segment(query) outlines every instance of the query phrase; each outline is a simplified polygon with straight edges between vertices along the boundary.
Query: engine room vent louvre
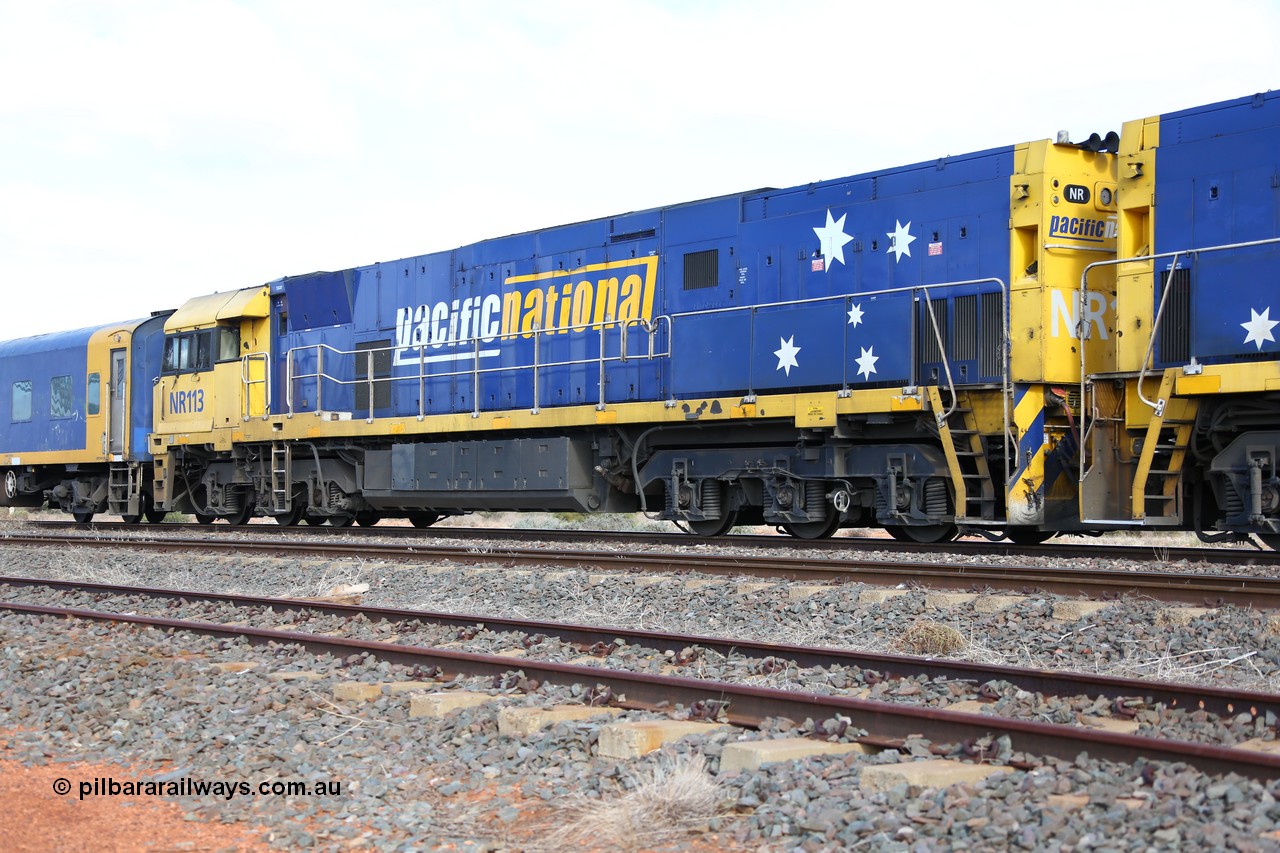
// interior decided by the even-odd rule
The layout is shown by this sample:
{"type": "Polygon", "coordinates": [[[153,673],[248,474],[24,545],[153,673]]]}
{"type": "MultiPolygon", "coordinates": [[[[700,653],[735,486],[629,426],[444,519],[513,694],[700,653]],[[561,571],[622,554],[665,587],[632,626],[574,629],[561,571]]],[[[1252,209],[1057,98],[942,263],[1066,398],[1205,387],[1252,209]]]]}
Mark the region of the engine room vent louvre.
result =
{"type": "Polygon", "coordinates": [[[933,324],[929,319],[928,312],[930,305],[942,340],[943,349],[947,347],[948,337],[948,303],[939,299],[934,299],[930,304],[920,300],[920,309],[918,313],[919,325],[917,337],[919,364],[937,363],[942,361],[942,351],[939,347],[933,324]]]}
{"type": "Polygon", "coordinates": [[[955,314],[953,331],[954,335],[952,357],[958,361],[969,361],[977,359],[978,347],[978,295],[968,295],[955,298],[954,303],[955,314]]]}
{"type": "MultiPolygon", "coordinates": [[[[369,407],[369,386],[368,379],[369,359],[365,352],[373,350],[373,368],[375,380],[387,378],[391,375],[391,364],[390,339],[357,344],[355,348],[357,352],[354,363],[355,371],[355,405],[358,411],[367,411],[369,407]]],[[[374,409],[382,409],[390,406],[391,383],[386,381],[375,381],[373,387],[374,409]]]]}
{"type": "Polygon", "coordinates": [[[1190,269],[1181,268],[1173,271],[1170,283],[1170,272],[1162,272],[1160,280],[1160,291],[1157,295],[1157,306],[1164,297],[1165,289],[1171,286],[1172,290],[1168,295],[1158,333],[1158,358],[1164,364],[1184,364],[1190,361],[1190,341],[1191,331],[1190,269]]]}
{"type": "Polygon", "coordinates": [[[644,239],[654,238],[656,235],[656,229],[645,229],[643,230],[610,235],[610,242],[615,244],[618,243],[644,239]]]}
{"type": "Polygon", "coordinates": [[[688,253],[684,254],[683,281],[683,290],[691,290],[709,288],[717,286],[718,282],[718,248],[699,252],[688,253]]]}
{"type": "Polygon", "coordinates": [[[978,348],[979,375],[985,377],[997,377],[1002,375],[1002,366],[1004,355],[1002,348],[1002,337],[1003,319],[1001,309],[1001,293],[985,293],[980,295],[980,340],[978,348]]]}

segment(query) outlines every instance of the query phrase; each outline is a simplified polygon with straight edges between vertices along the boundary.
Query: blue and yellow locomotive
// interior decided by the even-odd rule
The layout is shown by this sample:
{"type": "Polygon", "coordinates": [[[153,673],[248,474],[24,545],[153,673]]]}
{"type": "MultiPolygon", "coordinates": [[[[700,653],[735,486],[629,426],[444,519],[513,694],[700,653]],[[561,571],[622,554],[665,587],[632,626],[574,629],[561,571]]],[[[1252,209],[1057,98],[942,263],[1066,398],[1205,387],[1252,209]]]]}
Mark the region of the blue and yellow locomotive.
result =
{"type": "Polygon", "coordinates": [[[0,437],[9,503],[54,503],[84,519],[99,511],[137,518],[173,509],[241,523],[256,515],[343,525],[400,516],[426,526],[442,515],[482,509],[650,512],[706,535],[740,524],[769,524],[803,538],[828,536],[841,527],[883,527],[898,538],[940,542],[968,529],[1027,543],[1067,531],[1160,527],[1280,541],[1280,363],[1274,329],[1280,322],[1280,97],[1270,93],[1127,123],[1118,136],[1039,141],[786,189],[765,189],[492,239],[451,250],[340,271],[302,275],[190,301],[175,312],[115,332],[149,342],[129,349],[133,392],[151,385],[147,406],[128,406],[128,447],[114,446],[111,420],[93,420],[88,382],[105,351],[97,336],[46,342],[85,349],[65,374],[82,436],[54,448],[32,423],[54,423],[38,394],[20,411],[18,389],[53,381],[24,365],[42,338],[8,344],[0,364],[15,400],[0,437]]]}

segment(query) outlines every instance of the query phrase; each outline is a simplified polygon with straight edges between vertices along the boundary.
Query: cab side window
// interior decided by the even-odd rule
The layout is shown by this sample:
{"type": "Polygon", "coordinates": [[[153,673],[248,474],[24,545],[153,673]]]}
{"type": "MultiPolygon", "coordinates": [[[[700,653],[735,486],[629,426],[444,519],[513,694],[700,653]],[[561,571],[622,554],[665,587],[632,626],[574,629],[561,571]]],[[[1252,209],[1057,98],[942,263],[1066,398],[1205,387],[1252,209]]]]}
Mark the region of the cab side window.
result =
{"type": "Polygon", "coordinates": [[[212,365],[212,332],[203,332],[196,335],[195,340],[195,364],[194,369],[197,371],[203,371],[211,369],[212,365]]]}
{"type": "Polygon", "coordinates": [[[214,329],[179,333],[166,336],[162,367],[162,373],[169,374],[209,371],[213,366],[214,329]]]}
{"type": "Polygon", "coordinates": [[[178,372],[178,336],[168,336],[165,341],[164,355],[162,361],[162,372],[168,374],[178,372]]]}
{"type": "Polygon", "coordinates": [[[218,329],[218,346],[217,361],[222,362],[240,359],[240,331],[238,327],[232,326],[223,326],[218,329]]]}

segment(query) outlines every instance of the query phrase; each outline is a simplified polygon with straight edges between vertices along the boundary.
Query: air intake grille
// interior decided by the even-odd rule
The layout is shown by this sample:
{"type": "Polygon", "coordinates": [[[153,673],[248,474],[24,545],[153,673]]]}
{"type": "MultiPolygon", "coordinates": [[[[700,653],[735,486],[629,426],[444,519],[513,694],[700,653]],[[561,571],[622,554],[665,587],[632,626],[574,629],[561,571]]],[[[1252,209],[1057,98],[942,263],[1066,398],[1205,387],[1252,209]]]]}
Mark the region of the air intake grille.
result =
{"type": "Polygon", "coordinates": [[[977,358],[978,348],[978,295],[968,295],[956,297],[954,301],[954,327],[953,356],[955,360],[973,360],[977,358]]]}
{"type": "Polygon", "coordinates": [[[684,254],[683,290],[691,290],[715,287],[718,283],[718,248],[699,252],[688,253],[684,254]]]}
{"type": "Polygon", "coordinates": [[[980,295],[981,305],[981,338],[978,350],[979,366],[979,375],[986,377],[1002,376],[1003,353],[1001,343],[1004,319],[1001,313],[1001,293],[985,293],[980,295]]]}
{"type": "Polygon", "coordinates": [[[652,238],[656,236],[656,229],[644,229],[644,230],[615,234],[610,235],[610,243],[617,243],[652,238]]]}
{"type": "Polygon", "coordinates": [[[943,352],[947,345],[948,335],[948,303],[938,298],[929,303],[920,302],[919,350],[919,362],[923,364],[941,362],[943,352]],[[942,342],[942,348],[939,347],[938,339],[928,313],[931,306],[942,342]]]}

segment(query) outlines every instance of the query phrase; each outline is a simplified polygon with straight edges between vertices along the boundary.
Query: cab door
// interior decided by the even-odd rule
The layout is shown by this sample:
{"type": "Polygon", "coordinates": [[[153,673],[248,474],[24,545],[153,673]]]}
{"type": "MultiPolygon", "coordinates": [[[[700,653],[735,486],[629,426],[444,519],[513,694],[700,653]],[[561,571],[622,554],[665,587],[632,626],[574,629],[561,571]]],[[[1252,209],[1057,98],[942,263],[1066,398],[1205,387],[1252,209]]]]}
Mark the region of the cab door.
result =
{"type": "Polygon", "coordinates": [[[122,455],[126,452],[125,437],[127,430],[127,348],[111,349],[110,357],[111,371],[108,451],[111,456],[122,455]]]}

